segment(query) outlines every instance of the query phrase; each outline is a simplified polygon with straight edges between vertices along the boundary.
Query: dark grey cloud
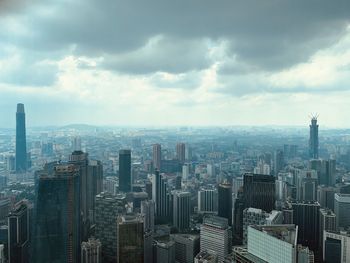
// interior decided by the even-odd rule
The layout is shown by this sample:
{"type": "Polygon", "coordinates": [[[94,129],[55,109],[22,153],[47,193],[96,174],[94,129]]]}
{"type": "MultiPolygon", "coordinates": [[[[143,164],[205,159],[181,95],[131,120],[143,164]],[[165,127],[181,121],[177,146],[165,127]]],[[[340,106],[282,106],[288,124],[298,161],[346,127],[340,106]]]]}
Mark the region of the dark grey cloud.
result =
{"type": "MultiPolygon", "coordinates": [[[[42,5],[53,11],[50,15],[38,12],[27,13],[31,18],[23,26],[32,31],[32,35],[18,36],[11,40],[30,49],[50,51],[55,50],[64,50],[73,46],[75,54],[93,57],[104,56],[106,60],[102,67],[136,74],[163,71],[176,73],[208,67],[210,61],[206,60],[206,50],[199,44],[199,40],[228,41],[227,57],[235,56],[238,62],[244,64],[247,70],[266,71],[274,71],[289,67],[306,60],[319,49],[326,47],[337,41],[349,24],[350,12],[350,1],[346,0],[329,1],[325,0],[312,0],[308,1],[296,0],[284,1],[270,0],[264,1],[254,0],[223,0],[219,1],[205,0],[186,0],[170,1],[158,0],[146,1],[130,0],[126,1],[118,0],[95,1],[91,0],[79,0],[75,1],[45,1],[42,5]],[[146,46],[149,40],[160,35],[165,38],[157,47],[158,51],[151,55],[136,53],[146,46]]],[[[220,73],[231,74],[232,65],[223,63],[220,69],[220,73]]]]}

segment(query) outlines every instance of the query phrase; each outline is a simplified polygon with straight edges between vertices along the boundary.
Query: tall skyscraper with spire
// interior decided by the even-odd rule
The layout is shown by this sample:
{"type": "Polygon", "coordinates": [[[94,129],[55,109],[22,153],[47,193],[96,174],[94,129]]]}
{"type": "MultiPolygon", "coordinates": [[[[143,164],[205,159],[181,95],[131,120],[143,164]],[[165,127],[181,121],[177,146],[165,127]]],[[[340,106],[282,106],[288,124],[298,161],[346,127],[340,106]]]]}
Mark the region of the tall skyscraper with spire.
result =
{"type": "Polygon", "coordinates": [[[16,122],[16,154],[15,158],[16,166],[16,172],[18,173],[25,172],[27,168],[27,159],[26,140],[26,136],[25,117],[24,104],[20,103],[18,105],[17,103],[16,122]]]}
{"type": "Polygon", "coordinates": [[[318,130],[319,126],[317,123],[317,116],[312,116],[311,121],[310,130],[309,149],[309,154],[310,158],[314,159],[318,159],[319,155],[318,153],[319,145],[318,130]]]}

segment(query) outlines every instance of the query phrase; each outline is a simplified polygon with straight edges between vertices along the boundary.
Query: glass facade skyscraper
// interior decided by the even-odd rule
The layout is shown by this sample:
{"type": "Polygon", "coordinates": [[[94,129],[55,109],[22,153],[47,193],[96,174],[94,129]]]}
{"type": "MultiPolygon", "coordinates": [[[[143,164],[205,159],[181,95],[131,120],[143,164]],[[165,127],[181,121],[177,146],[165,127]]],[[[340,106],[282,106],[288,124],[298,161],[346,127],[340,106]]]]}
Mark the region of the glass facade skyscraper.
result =
{"type": "Polygon", "coordinates": [[[18,105],[17,103],[16,122],[16,155],[15,159],[16,167],[15,166],[17,174],[18,173],[25,172],[27,169],[27,159],[26,138],[26,132],[25,117],[24,104],[19,103],[18,105]]]}
{"type": "Polygon", "coordinates": [[[119,153],[119,190],[123,192],[130,192],[131,190],[131,150],[120,150],[119,153]]]}
{"type": "Polygon", "coordinates": [[[54,167],[53,174],[43,172],[39,179],[37,192],[36,209],[35,215],[36,223],[34,227],[34,262],[38,263],[59,262],[65,262],[69,263],[80,262],[80,246],[81,242],[80,223],[80,195],[79,172],[75,165],[59,164],[54,167]]]}

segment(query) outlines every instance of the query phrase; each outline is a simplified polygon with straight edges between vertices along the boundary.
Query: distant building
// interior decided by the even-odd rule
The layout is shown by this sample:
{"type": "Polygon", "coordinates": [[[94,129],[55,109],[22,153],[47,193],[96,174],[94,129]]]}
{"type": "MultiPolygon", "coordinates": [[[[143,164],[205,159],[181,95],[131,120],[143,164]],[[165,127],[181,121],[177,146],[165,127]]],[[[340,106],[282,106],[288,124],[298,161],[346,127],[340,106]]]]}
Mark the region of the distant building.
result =
{"type": "Polygon", "coordinates": [[[16,204],[14,208],[10,213],[8,217],[8,225],[9,229],[8,236],[8,253],[9,263],[29,263],[30,231],[29,210],[28,204],[24,200],[16,204]]]}
{"type": "Polygon", "coordinates": [[[350,227],[350,194],[343,194],[337,193],[335,194],[334,205],[334,211],[336,215],[336,218],[337,228],[341,227],[344,228],[350,227]]]}
{"type": "Polygon", "coordinates": [[[313,116],[311,120],[310,130],[309,147],[309,157],[313,159],[318,159],[319,157],[319,141],[318,132],[319,126],[317,123],[317,116],[313,116]]]}
{"type": "Polygon", "coordinates": [[[277,177],[279,172],[284,168],[284,154],[282,150],[276,150],[274,154],[274,173],[275,177],[277,177]]]}
{"type": "Polygon", "coordinates": [[[154,144],[153,147],[153,165],[154,169],[158,169],[156,170],[161,171],[161,145],[159,144],[154,144]]]}
{"type": "Polygon", "coordinates": [[[203,223],[200,230],[200,251],[213,251],[217,254],[218,262],[221,262],[230,252],[232,245],[232,233],[231,228],[228,223],[228,219],[216,216],[210,216],[203,219],[203,223]]]}
{"type": "Polygon", "coordinates": [[[129,150],[120,150],[119,153],[119,191],[124,192],[130,192],[131,190],[131,151],[129,150]]]}
{"type": "Polygon", "coordinates": [[[25,172],[27,169],[27,157],[26,136],[26,130],[25,117],[24,104],[19,103],[18,105],[17,103],[16,122],[16,154],[15,158],[16,164],[16,172],[19,173],[25,172]]]}
{"type": "Polygon", "coordinates": [[[101,243],[97,238],[97,240],[94,238],[88,238],[90,239],[86,242],[82,242],[81,249],[81,262],[84,263],[102,263],[102,258],[101,243]]]}
{"type": "Polygon", "coordinates": [[[120,263],[128,262],[133,263],[144,263],[144,230],[142,217],[139,215],[123,215],[118,217],[117,222],[117,262],[120,263]]]}
{"type": "Polygon", "coordinates": [[[176,158],[182,163],[184,163],[186,159],[185,152],[185,148],[186,148],[184,143],[178,143],[176,146],[176,158]]]}

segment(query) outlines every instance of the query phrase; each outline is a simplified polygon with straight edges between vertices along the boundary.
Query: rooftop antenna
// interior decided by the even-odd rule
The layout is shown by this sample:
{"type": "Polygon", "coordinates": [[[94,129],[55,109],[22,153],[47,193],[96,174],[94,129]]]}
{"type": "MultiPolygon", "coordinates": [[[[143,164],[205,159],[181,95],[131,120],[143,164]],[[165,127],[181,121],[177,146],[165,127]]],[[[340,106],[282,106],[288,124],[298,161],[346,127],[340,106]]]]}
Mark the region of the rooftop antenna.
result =
{"type": "Polygon", "coordinates": [[[309,116],[310,119],[313,120],[317,120],[319,116],[319,114],[317,113],[311,113],[309,116]]]}

